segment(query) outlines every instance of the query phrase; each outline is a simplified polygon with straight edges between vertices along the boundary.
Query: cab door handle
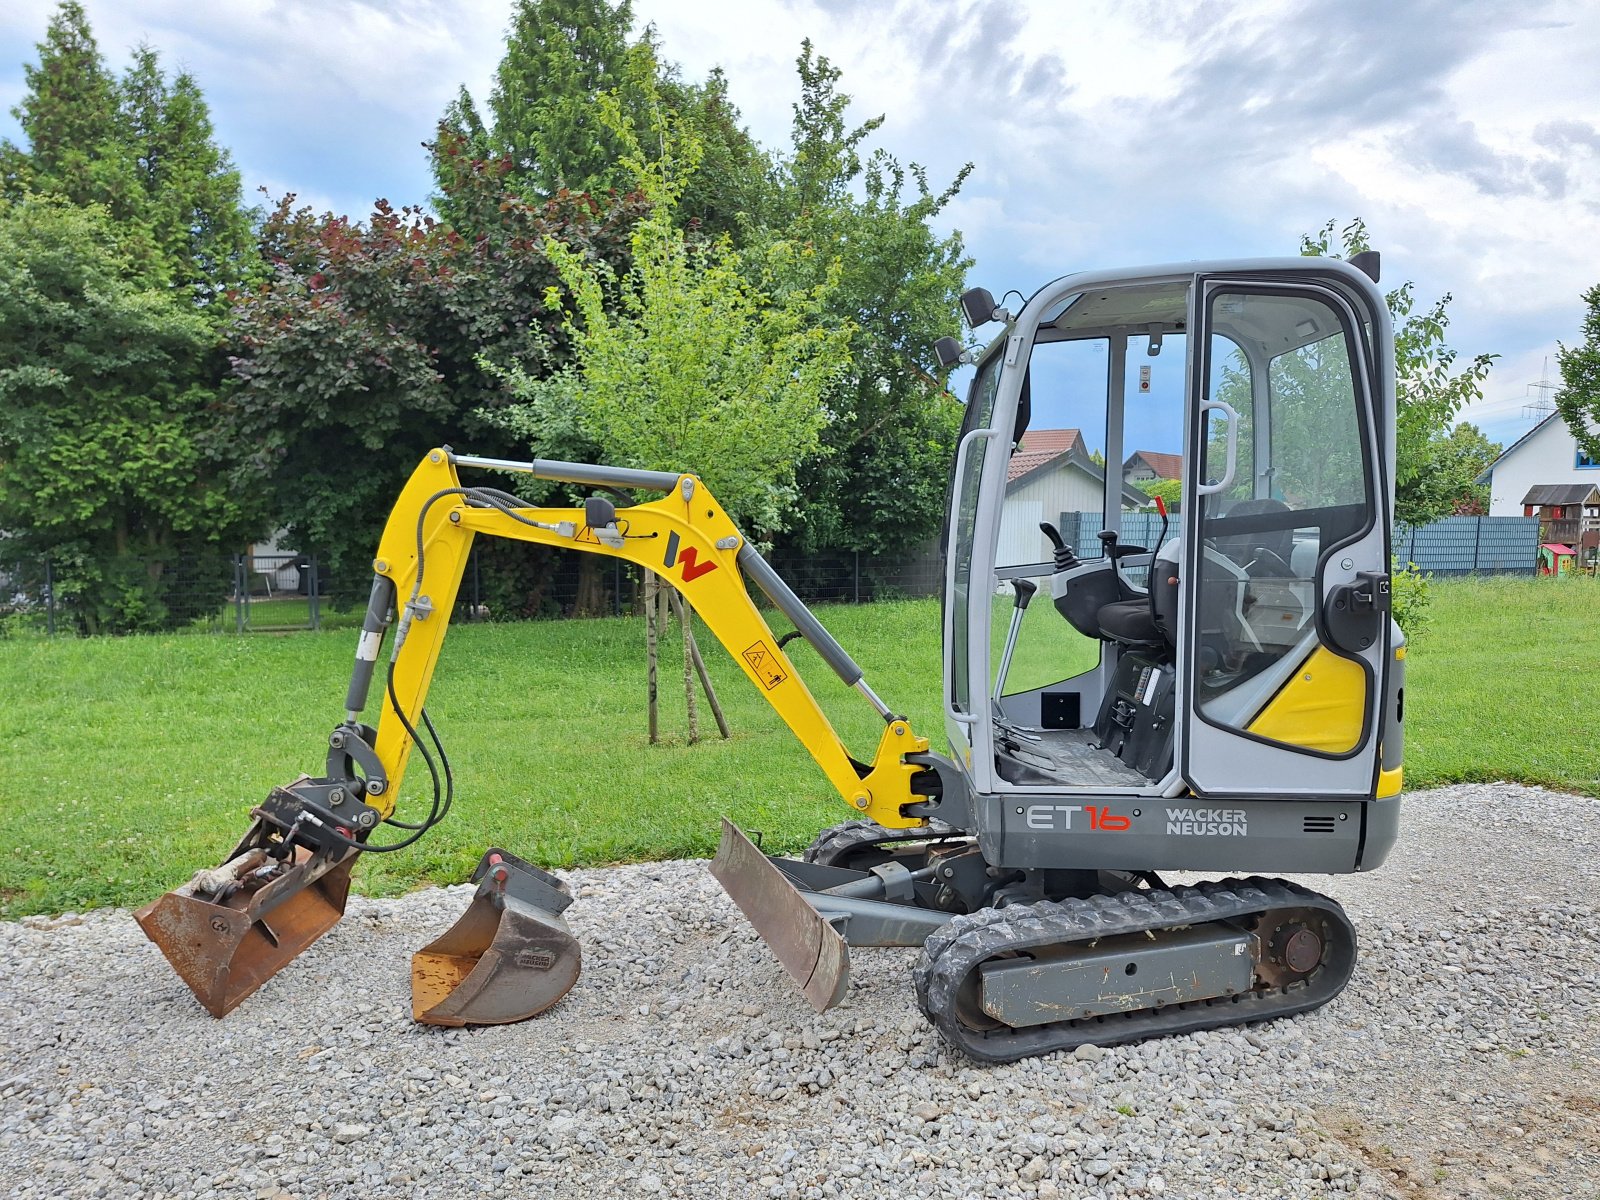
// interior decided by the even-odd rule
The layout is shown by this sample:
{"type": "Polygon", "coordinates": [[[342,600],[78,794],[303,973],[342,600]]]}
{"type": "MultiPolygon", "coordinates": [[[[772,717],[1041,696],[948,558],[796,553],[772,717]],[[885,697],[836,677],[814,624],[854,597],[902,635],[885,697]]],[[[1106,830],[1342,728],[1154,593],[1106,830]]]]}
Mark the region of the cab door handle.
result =
{"type": "Polygon", "coordinates": [[[1334,586],[1329,590],[1323,606],[1324,622],[1330,639],[1334,645],[1348,653],[1357,654],[1368,649],[1378,641],[1391,610],[1391,578],[1386,572],[1360,572],[1351,582],[1334,586]]]}

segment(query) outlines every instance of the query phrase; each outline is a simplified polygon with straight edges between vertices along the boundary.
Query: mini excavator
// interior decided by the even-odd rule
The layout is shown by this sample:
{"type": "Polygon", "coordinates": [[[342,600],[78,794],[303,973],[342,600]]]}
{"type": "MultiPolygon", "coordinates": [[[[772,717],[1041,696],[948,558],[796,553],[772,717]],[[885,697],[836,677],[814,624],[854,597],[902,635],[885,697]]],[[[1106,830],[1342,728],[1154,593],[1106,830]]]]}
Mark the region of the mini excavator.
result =
{"type": "MultiPolygon", "coordinates": [[[[475,537],[504,537],[623,560],[657,572],[680,592],[815,760],[854,818],[821,833],[801,859],[767,857],[726,819],[712,871],[819,1011],[843,1000],[853,945],[916,946],[915,1001],[949,1044],[984,1063],[1256,1021],[1314,1009],[1339,994],[1355,966],[1356,932],[1335,900],[1270,873],[1343,874],[1378,868],[1398,837],[1405,643],[1389,612],[1395,400],[1391,327],[1371,252],[1344,262],[1313,257],[1196,263],[1062,277],[1009,313],[980,288],[961,299],[970,326],[1003,326],[978,356],[945,338],[940,361],[975,363],[952,474],[943,566],[943,745],[937,750],[867,684],[860,667],[749,543],[696,475],[429,451],[403,489],[382,538],[342,720],[329,736],[323,772],[274,788],[225,862],[142,909],[135,916],[206,1009],[222,1017],[340,919],[356,858],[406,848],[446,815],[455,776],[423,704],[475,537]],[[883,720],[883,734],[870,760],[848,753],[748,592],[748,582],[883,720]],[[529,474],[590,493],[581,508],[539,507],[495,486],[461,482],[465,471],[529,474]],[[401,822],[395,800],[414,751],[433,780],[433,804],[421,820],[401,822]],[[1183,500],[1175,512],[1124,482],[1146,468],[1175,479],[1183,500]],[[1165,412],[1178,453],[1133,450],[1165,412]],[[388,637],[379,725],[361,721],[388,637]],[[1169,883],[1158,872],[1224,873],[1213,882],[1169,883]]],[[[477,867],[478,890],[461,921],[413,958],[413,1015],[425,1024],[460,1025],[518,1021],[554,1005],[578,980],[581,952],[562,915],[572,900],[560,878],[496,848],[477,867]]]]}

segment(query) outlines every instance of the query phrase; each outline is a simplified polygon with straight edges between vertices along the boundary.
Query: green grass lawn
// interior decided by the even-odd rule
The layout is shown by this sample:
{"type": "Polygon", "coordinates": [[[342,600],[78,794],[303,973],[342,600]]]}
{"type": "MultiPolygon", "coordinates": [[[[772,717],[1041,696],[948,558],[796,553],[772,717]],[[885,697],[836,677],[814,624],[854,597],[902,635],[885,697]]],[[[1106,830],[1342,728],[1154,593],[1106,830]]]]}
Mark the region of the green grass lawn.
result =
{"type": "MultiPolygon", "coordinates": [[[[248,809],[275,786],[321,770],[326,734],[339,719],[355,635],[342,631],[274,637],[186,636],[94,640],[15,638],[0,646],[0,916],[141,902],[219,861],[246,827],[248,809]]],[[[457,804],[448,821],[407,852],[362,858],[357,880],[367,892],[392,893],[428,880],[461,880],[490,843],[557,866],[710,854],[722,813],[766,835],[769,849],[796,850],[820,828],[850,815],[776,716],[702,628],[701,641],[735,735],[723,743],[702,704],[702,744],[686,745],[680,650],[674,638],[663,653],[663,745],[647,745],[642,628],[634,618],[460,627],[450,633],[428,705],[457,770],[457,804]]],[[[1407,660],[1408,786],[1507,778],[1600,795],[1600,583],[1502,579],[1435,584],[1432,625],[1407,660]]],[[[938,746],[942,743],[938,603],[918,601],[824,608],[820,616],[862,664],[874,688],[938,746]]],[[[870,756],[882,726],[874,712],[803,644],[790,646],[802,674],[857,757],[870,756]]],[[[402,792],[402,815],[427,806],[426,773],[417,761],[402,792]]],[[[1048,637],[1049,604],[1035,601],[1023,638],[1048,637]]]]}
{"type": "Polygon", "coordinates": [[[1583,577],[1555,579],[1498,577],[1433,583],[1431,622],[1408,657],[1406,708],[1406,778],[1410,788],[1461,782],[1510,780],[1600,796],[1600,580],[1583,577]]]}

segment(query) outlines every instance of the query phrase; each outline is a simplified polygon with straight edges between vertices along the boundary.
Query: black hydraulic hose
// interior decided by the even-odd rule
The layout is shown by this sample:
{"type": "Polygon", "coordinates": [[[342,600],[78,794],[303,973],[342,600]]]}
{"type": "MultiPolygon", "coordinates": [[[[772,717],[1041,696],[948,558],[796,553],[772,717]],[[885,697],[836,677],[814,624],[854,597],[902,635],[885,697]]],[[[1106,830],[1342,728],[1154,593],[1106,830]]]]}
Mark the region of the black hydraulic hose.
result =
{"type": "MultiPolygon", "coordinates": [[[[324,826],[324,834],[337,842],[366,852],[389,853],[407,848],[444,819],[452,807],[454,794],[453,771],[441,739],[425,708],[420,709],[421,721],[440,757],[437,766],[427,746],[401,705],[394,686],[394,667],[401,644],[397,637],[386,674],[386,692],[395,715],[427,765],[432,783],[433,797],[428,816],[420,823],[400,821],[391,816],[383,823],[413,832],[397,843],[381,845],[360,842],[324,826]]],[[[414,602],[421,593],[425,551],[425,517],[432,505],[446,496],[459,495],[472,502],[498,510],[519,523],[540,528],[545,526],[514,511],[515,507],[533,507],[524,500],[500,489],[455,487],[440,490],[424,502],[417,519],[417,562],[413,589],[408,603],[414,602]]]]}
{"type": "Polygon", "coordinates": [[[478,487],[470,488],[458,486],[439,490],[426,500],[419,511],[417,522],[417,561],[413,588],[407,604],[414,603],[420,594],[423,579],[425,547],[425,518],[434,503],[447,496],[459,495],[469,500],[477,500],[481,506],[496,509],[517,522],[536,528],[548,528],[544,524],[521,515],[515,511],[515,507],[534,507],[526,501],[499,489],[478,487]]]}
{"type": "MultiPolygon", "coordinates": [[[[393,683],[393,662],[387,671],[386,688],[390,704],[405,730],[422,754],[432,778],[434,796],[429,816],[418,826],[393,822],[396,826],[415,830],[410,836],[394,844],[372,845],[347,836],[324,822],[318,822],[323,836],[345,847],[372,853],[392,853],[406,848],[413,844],[441,820],[453,797],[453,780],[447,795],[441,787],[438,769],[421,738],[401,707],[393,683]]],[[[437,735],[424,715],[424,720],[438,745],[437,735]]]]}
{"type": "Polygon", "coordinates": [[[420,823],[412,823],[401,821],[393,817],[386,818],[384,823],[402,829],[424,831],[433,827],[447,818],[453,803],[453,772],[442,742],[425,708],[420,713],[422,721],[438,754],[445,781],[445,792],[443,804],[437,809],[437,816],[420,823]]]}

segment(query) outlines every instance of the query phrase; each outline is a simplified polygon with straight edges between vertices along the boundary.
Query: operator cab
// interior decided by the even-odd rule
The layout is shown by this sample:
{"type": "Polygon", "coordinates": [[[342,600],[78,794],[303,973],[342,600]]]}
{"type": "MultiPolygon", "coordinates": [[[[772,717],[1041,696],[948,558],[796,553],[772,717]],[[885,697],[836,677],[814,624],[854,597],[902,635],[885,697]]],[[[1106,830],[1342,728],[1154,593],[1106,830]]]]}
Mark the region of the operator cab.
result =
{"type": "Polygon", "coordinates": [[[1373,258],[1359,265],[1311,258],[1160,268],[1119,276],[1073,275],[1040,290],[1006,326],[977,363],[956,460],[945,584],[947,733],[976,796],[1370,795],[1377,775],[1390,638],[1387,607],[1392,446],[1379,434],[1394,385],[1375,365],[1389,326],[1373,258]]]}

